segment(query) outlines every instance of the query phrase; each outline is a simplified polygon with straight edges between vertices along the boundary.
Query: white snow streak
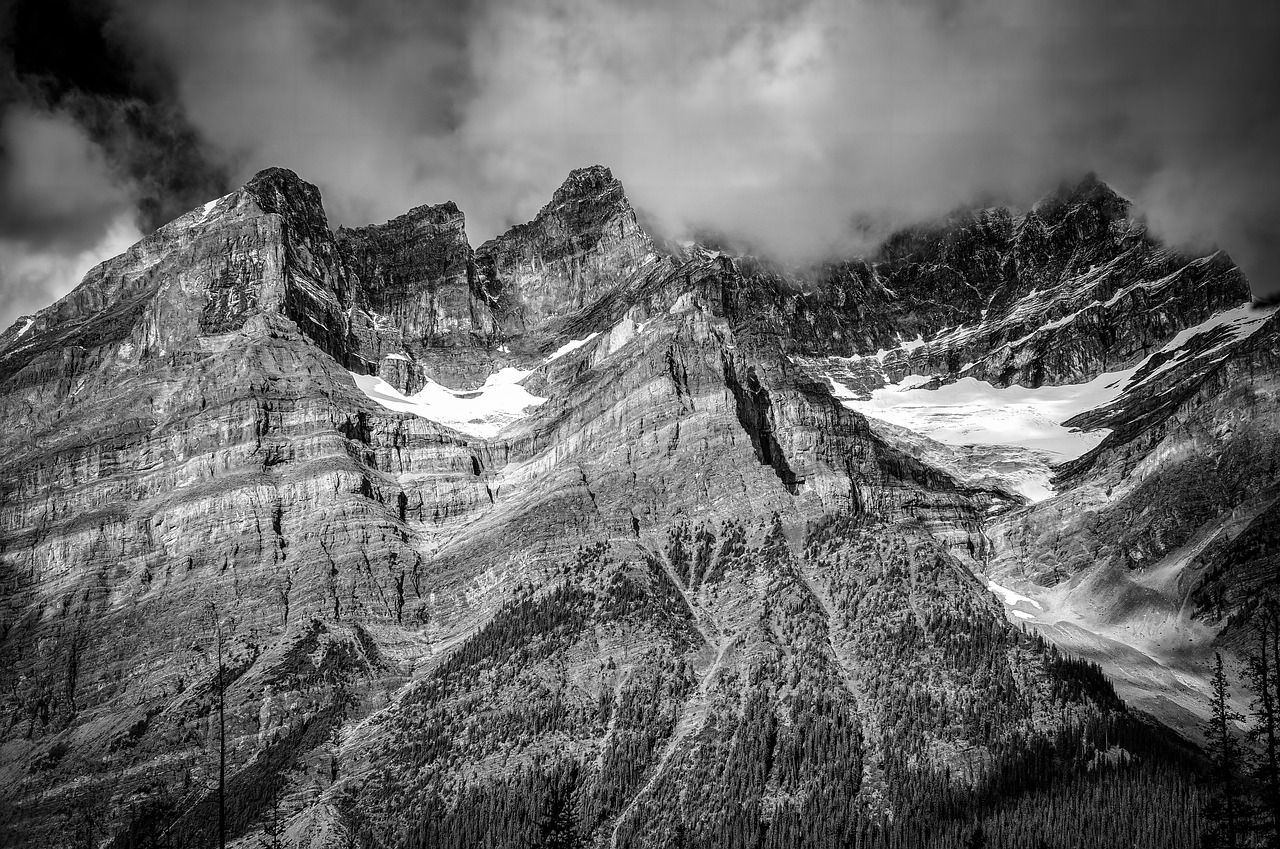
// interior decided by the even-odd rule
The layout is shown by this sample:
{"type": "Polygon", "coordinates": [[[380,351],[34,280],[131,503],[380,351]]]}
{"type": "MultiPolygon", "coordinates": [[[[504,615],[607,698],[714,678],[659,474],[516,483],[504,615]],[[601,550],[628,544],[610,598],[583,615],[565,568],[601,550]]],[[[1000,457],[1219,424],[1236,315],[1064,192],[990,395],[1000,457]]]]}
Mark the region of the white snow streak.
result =
{"type": "Polygon", "coordinates": [[[558,359],[585,345],[599,335],[597,331],[580,340],[572,340],[566,343],[546,358],[545,362],[549,363],[558,359]]]}

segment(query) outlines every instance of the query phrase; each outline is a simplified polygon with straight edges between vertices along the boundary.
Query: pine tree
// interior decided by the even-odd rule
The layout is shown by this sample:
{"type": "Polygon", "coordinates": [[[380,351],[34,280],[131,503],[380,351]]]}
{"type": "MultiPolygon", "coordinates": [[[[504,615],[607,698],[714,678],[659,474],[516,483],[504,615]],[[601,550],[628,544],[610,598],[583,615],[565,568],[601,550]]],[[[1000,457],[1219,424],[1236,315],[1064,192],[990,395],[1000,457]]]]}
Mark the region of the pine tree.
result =
{"type": "Polygon", "coordinates": [[[966,842],[965,849],[985,849],[987,843],[985,833],[981,824],[976,826],[966,842]]]}
{"type": "Polygon", "coordinates": [[[534,849],[580,849],[585,845],[578,832],[572,804],[572,785],[556,785],[545,803],[539,822],[539,836],[534,849]]]}
{"type": "Polygon", "coordinates": [[[1276,714],[1280,703],[1280,609],[1274,600],[1267,600],[1256,614],[1255,623],[1258,638],[1257,651],[1250,656],[1248,664],[1248,680],[1253,696],[1252,711],[1255,722],[1249,737],[1260,747],[1259,757],[1254,775],[1262,798],[1259,813],[1259,830],[1265,847],[1280,847],[1280,752],[1278,748],[1280,729],[1276,714]]]}
{"type": "Polygon", "coordinates": [[[267,814],[263,827],[262,835],[259,841],[261,849],[282,849],[285,830],[285,825],[281,801],[280,786],[277,782],[272,784],[271,795],[271,806],[267,814]]]}
{"type": "Polygon", "coordinates": [[[1210,780],[1213,795],[1206,804],[1203,813],[1206,827],[1201,840],[1204,849],[1239,849],[1242,829],[1243,811],[1240,791],[1241,749],[1231,724],[1241,722],[1243,717],[1229,707],[1230,691],[1224,662],[1220,653],[1215,653],[1215,663],[1211,686],[1211,718],[1205,729],[1210,760],[1210,780]]]}

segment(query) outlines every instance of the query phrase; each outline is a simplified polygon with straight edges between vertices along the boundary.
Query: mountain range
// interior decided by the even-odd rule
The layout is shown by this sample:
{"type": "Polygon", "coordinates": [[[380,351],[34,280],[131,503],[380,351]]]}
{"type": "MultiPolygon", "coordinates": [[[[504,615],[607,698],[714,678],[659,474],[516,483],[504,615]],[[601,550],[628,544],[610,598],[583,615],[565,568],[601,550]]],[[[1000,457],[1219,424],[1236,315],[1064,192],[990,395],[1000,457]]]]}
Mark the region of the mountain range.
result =
{"type": "Polygon", "coordinates": [[[269,169],[92,269],[74,292],[0,333],[0,830],[7,846],[217,846],[220,824],[232,846],[960,847],[981,833],[991,847],[1093,845],[1196,846],[1198,743],[1212,652],[1241,653],[1251,610],[1280,570],[1277,307],[1251,304],[1247,279],[1224,252],[1199,255],[1162,244],[1117,192],[1091,176],[1024,209],[975,208],[896,233],[869,255],[793,268],[709,239],[683,243],[647,233],[612,172],[598,166],[573,171],[535,218],[473,249],[454,203],[419,207],[382,225],[330,230],[319,191],[288,170],[269,169]]]}

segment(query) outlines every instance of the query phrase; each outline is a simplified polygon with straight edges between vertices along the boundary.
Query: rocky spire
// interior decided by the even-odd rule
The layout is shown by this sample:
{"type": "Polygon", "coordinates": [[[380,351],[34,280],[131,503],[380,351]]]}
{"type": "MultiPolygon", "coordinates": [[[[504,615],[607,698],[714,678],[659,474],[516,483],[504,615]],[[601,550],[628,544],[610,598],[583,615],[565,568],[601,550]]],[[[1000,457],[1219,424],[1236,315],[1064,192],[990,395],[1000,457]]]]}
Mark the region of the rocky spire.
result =
{"type": "Polygon", "coordinates": [[[479,279],[507,333],[520,333],[547,318],[583,308],[629,278],[655,249],[651,239],[640,227],[622,185],[607,167],[599,165],[573,170],[532,222],[517,226],[481,246],[476,253],[479,279]]]}

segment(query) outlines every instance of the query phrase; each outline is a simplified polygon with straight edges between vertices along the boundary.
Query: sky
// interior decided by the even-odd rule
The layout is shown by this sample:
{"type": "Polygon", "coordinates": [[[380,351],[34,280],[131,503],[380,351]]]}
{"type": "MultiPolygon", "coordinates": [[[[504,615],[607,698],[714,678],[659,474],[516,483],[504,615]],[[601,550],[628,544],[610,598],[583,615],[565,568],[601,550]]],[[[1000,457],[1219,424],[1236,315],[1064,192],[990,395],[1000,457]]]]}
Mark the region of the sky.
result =
{"type": "Polygon", "coordinates": [[[1183,247],[1228,250],[1261,296],[1280,291],[1280,4],[1258,0],[598,0],[308,0],[0,0],[0,327],[53,301],[72,288],[88,268],[185,211],[239,186],[263,167],[286,166],[321,188],[332,227],[383,221],[420,204],[454,200],[465,213],[473,246],[533,216],[573,167],[610,166],[646,219],[669,236],[709,228],[793,261],[866,251],[892,229],[976,204],[1028,205],[1054,187],[1091,171],[1136,202],[1157,235],[1183,247]]]}

